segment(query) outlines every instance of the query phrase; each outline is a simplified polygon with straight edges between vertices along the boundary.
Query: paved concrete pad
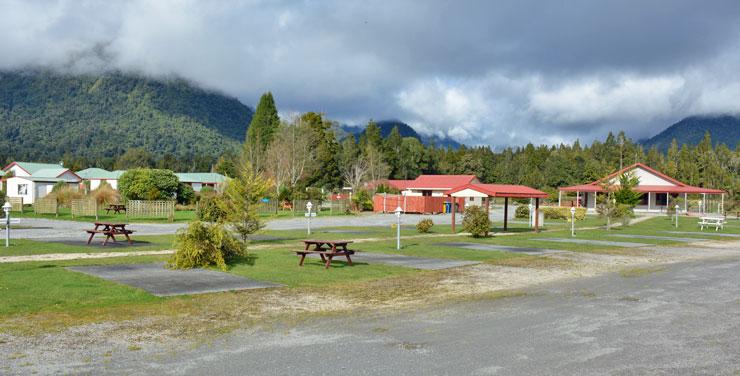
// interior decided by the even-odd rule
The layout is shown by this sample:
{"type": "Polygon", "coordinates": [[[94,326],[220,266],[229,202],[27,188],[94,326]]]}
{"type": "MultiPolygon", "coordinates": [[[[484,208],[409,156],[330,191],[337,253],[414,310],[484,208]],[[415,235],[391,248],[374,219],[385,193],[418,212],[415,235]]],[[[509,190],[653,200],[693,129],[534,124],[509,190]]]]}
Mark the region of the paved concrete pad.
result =
{"type": "Polygon", "coordinates": [[[618,234],[610,234],[607,236],[616,237],[626,238],[643,239],[666,240],[672,241],[689,243],[705,241],[706,239],[695,238],[679,237],[664,236],[644,235],[619,234],[618,234]]]}
{"type": "Polygon", "coordinates": [[[565,243],[590,244],[589,245],[613,246],[620,247],[638,247],[651,246],[651,244],[632,242],[603,241],[599,240],[580,239],[572,238],[535,238],[531,240],[565,243]]]}
{"type": "Polygon", "coordinates": [[[675,234],[686,235],[709,236],[727,237],[734,238],[740,238],[740,234],[730,234],[711,231],[706,232],[702,232],[676,231],[663,231],[663,232],[675,234]]]}
{"type": "Polygon", "coordinates": [[[165,268],[163,263],[156,263],[152,264],[124,264],[93,266],[79,266],[67,267],[67,269],[98,277],[145,290],[157,296],[167,296],[216,292],[237,290],[280,287],[281,285],[273,283],[252,280],[217,271],[200,269],[180,270],[173,270],[165,268]]]}
{"type": "Polygon", "coordinates": [[[353,260],[358,262],[377,263],[406,267],[425,270],[439,270],[477,264],[481,262],[473,261],[457,260],[433,258],[424,258],[399,255],[362,252],[351,256],[353,260]]]}
{"type": "Polygon", "coordinates": [[[434,246],[440,246],[460,248],[488,251],[501,251],[534,255],[557,253],[562,253],[566,251],[528,247],[521,247],[498,245],[493,245],[464,242],[443,242],[439,243],[435,243],[434,246]]]}

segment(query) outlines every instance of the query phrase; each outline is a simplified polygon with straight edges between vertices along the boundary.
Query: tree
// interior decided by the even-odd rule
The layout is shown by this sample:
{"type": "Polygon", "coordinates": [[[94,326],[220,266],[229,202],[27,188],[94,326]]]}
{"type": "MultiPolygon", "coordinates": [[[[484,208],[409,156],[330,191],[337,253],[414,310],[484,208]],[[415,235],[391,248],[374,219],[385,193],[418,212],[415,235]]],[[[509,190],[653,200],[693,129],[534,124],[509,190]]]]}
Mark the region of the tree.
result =
{"type": "Polygon", "coordinates": [[[286,186],[291,189],[294,189],[299,180],[312,171],[310,167],[315,155],[315,149],[311,147],[310,140],[310,130],[300,119],[296,119],[293,123],[287,123],[280,126],[268,151],[266,165],[270,176],[272,176],[275,187],[275,191],[279,194],[286,186]]]}
{"type": "Polygon", "coordinates": [[[368,164],[364,157],[360,156],[353,161],[348,165],[344,166],[342,175],[344,180],[346,184],[352,188],[353,192],[358,192],[360,189],[367,175],[369,169],[368,164]]]}
{"type": "Polygon", "coordinates": [[[642,193],[637,192],[633,189],[639,185],[639,178],[630,172],[622,174],[619,178],[619,188],[613,193],[617,204],[622,204],[627,205],[631,208],[633,208],[642,200],[642,193]]]}
{"type": "Polygon", "coordinates": [[[154,158],[149,152],[141,148],[130,148],[122,155],[118,159],[115,164],[115,169],[120,170],[126,170],[134,168],[150,168],[154,166],[154,158]]]}
{"type": "Polygon", "coordinates": [[[263,171],[265,159],[265,153],[272,141],[273,136],[280,124],[278,112],[271,92],[267,92],[261,96],[260,100],[248,128],[245,145],[245,150],[248,160],[256,171],[263,171]]]}
{"type": "Polygon", "coordinates": [[[384,160],[382,153],[377,148],[370,144],[367,144],[364,149],[361,158],[366,160],[368,170],[368,174],[370,181],[376,181],[386,179],[389,174],[390,168],[384,160]]]}
{"type": "Polygon", "coordinates": [[[234,162],[235,157],[230,155],[222,155],[218,159],[214,168],[214,172],[221,174],[225,176],[230,177],[235,176],[236,172],[236,166],[234,162]]]}
{"type": "Polygon", "coordinates": [[[601,196],[597,196],[597,201],[596,210],[600,218],[605,218],[607,222],[606,227],[607,230],[610,230],[611,226],[612,219],[618,218],[619,211],[614,194],[610,186],[603,186],[606,190],[606,194],[601,196]]]}
{"type": "Polygon", "coordinates": [[[465,208],[463,220],[463,231],[471,233],[473,237],[484,237],[488,235],[491,225],[490,218],[480,205],[472,205],[465,208]]]}
{"type": "Polygon", "coordinates": [[[256,206],[265,195],[270,188],[272,184],[269,180],[264,178],[261,174],[256,172],[249,163],[242,163],[235,177],[226,182],[226,186],[222,197],[220,201],[221,209],[225,214],[224,220],[231,226],[244,244],[248,241],[248,235],[254,233],[262,227],[256,211],[256,206]]]}
{"type": "Polygon", "coordinates": [[[135,168],[127,171],[119,177],[118,188],[122,196],[130,200],[170,200],[174,198],[178,189],[179,181],[175,174],[169,170],[135,168]]]}

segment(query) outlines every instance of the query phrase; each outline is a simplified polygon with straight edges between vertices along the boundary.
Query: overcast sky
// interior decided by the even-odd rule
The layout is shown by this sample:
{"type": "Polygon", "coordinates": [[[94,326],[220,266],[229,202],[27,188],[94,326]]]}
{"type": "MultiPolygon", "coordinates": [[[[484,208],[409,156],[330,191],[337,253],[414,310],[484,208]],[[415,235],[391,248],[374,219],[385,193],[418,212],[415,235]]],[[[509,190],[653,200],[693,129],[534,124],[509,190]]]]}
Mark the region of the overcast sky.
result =
{"type": "Polygon", "coordinates": [[[236,97],[253,108],[262,92],[272,91],[282,113],[321,111],[331,118],[347,124],[366,123],[368,119],[400,118],[422,133],[448,135],[466,144],[511,145],[588,141],[622,129],[635,139],[650,137],[687,114],[740,113],[740,1],[484,1],[264,1],[54,1],[0,0],[0,70],[39,65],[78,71],[120,69],[152,75],[177,75],[236,97]]]}

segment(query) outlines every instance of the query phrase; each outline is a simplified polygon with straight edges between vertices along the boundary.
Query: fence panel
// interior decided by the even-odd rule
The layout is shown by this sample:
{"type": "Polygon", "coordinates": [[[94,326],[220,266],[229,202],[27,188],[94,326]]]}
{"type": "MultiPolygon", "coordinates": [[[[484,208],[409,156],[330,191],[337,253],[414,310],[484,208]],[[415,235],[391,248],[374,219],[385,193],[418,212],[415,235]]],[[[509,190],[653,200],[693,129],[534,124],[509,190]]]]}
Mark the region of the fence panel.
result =
{"type": "Polygon", "coordinates": [[[11,211],[14,212],[22,212],[23,208],[23,198],[21,197],[9,197],[7,198],[8,202],[12,205],[11,211]]]}
{"type": "Polygon", "coordinates": [[[45,197],[36,200],[33,206],[34,208],[34,213],[39,214],[53,214],[58,215],[58,205],[57,201],[55,197],[45,197]]]}
{"type": "Polygon", "coordinates": [[[255,205],[257,213],[260,214],[273,214],[277,213],[278,209],[278,203],[276,200],[272,200],[268,202],[265,202],[261,201],[255,205]]]}
{"type": "Polygon", "coordinates": [[[74,199],[70,201],[70,208],[72,217],[83,216],[94,216],[97,221],[98,215],[98,210],[97,201],[94,199],[74,199]]]}
{"type": "Polygon", "coordinates": [[[174,216],[175,201],[167,200],[147,201],[149,200],[129,200],[126,207],[126,213],[128,217],[143,217],[166,218],[173,222],[174,216]]]}

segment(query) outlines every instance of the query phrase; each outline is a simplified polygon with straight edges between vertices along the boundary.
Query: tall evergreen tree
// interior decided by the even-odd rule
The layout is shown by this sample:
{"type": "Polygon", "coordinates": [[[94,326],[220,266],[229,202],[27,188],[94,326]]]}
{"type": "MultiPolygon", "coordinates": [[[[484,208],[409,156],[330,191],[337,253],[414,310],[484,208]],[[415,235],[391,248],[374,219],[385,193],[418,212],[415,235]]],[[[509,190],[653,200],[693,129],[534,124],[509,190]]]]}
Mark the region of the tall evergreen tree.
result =
{"type": "Polygon", "coordinates": [[[267,92],[261,96],[260,100],[248,128],[246,137],[245,148],[246,158],[251,164],[256,171],[262,171],[264,167],[264,163],[266,151],[272,141],[274,133],[278,129],[280,122],[277,109],[271,92],[267,92]]]}

